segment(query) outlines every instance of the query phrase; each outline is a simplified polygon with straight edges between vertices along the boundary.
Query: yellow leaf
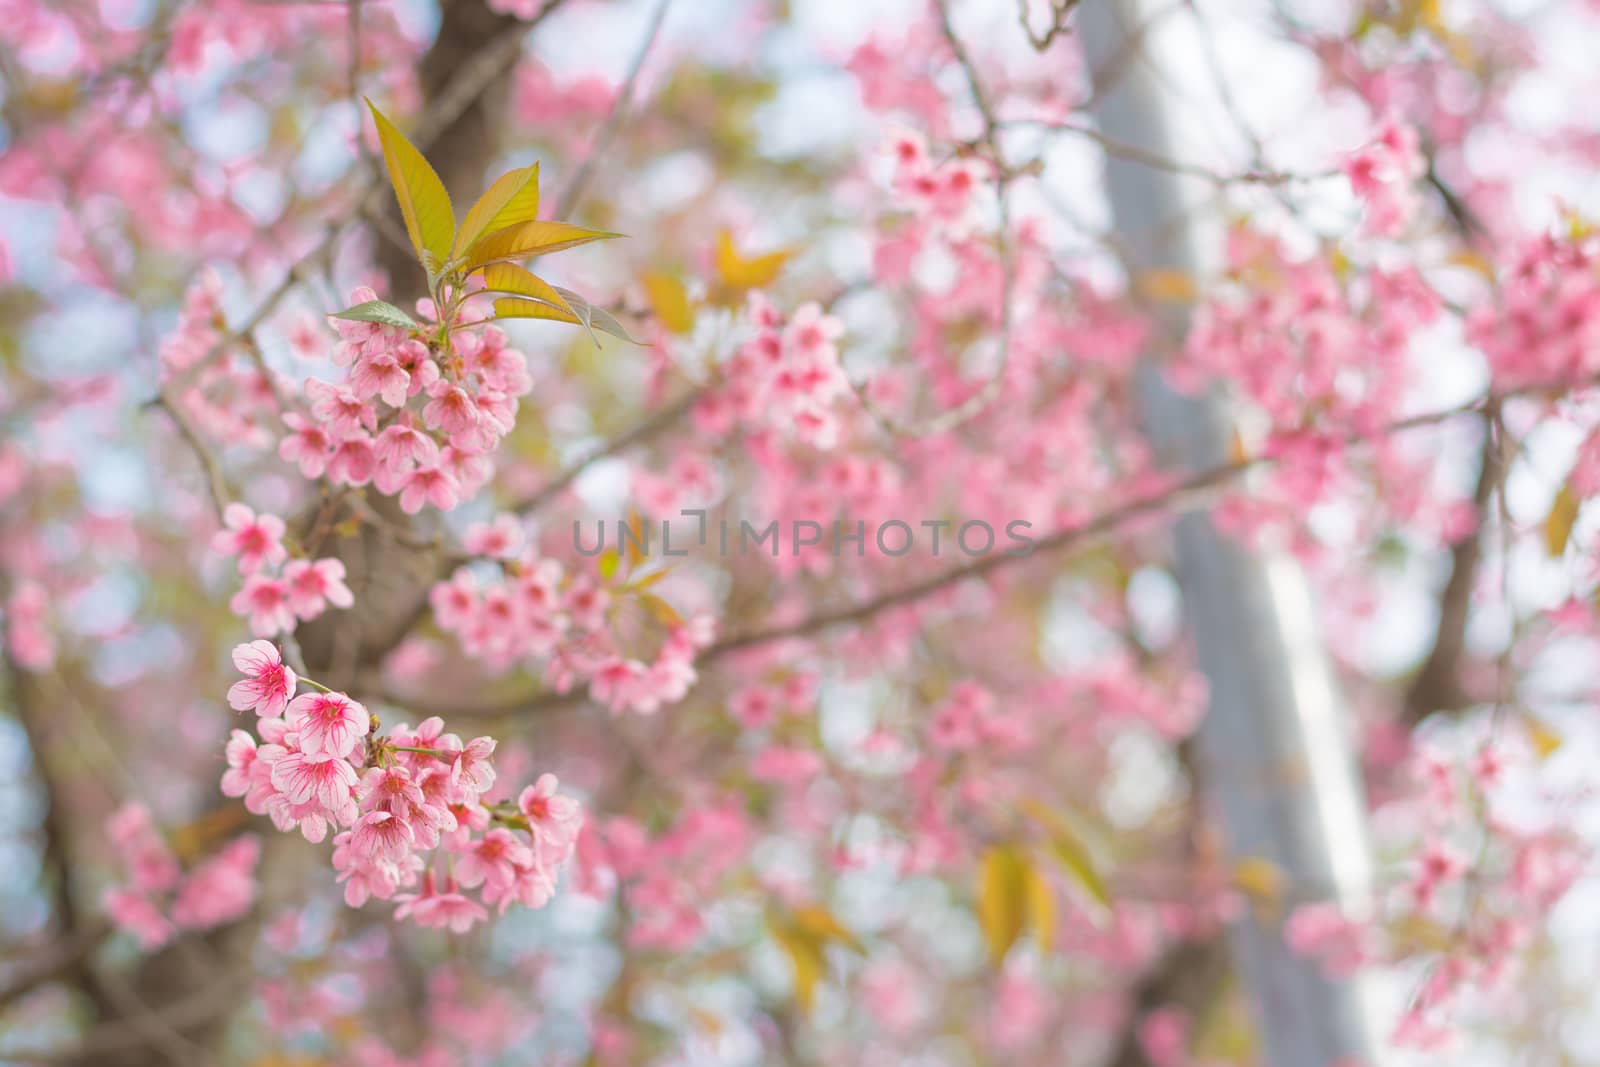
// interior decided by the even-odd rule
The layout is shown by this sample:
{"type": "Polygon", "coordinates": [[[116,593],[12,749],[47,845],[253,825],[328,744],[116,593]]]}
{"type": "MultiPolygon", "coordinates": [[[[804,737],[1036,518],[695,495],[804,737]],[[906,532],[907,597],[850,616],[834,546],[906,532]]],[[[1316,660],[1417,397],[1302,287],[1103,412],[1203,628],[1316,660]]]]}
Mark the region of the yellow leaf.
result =
{"type": "Polygon", "coordinates": [[[448,260],[455,231],[454,215],[448,194],[437,174],[422,154],[369,100],[368,105],[375,119],[387,170],[402,212],[408,234],[425,268],[432,276],[448,260]]]}
{"type": "Polygon", "coordinates": [[[469,210],[456,235],[451,256],[461,256],[483,235],[536,219],[539,203],[539,163],[530,166],[511,171],[497,179],[469,210]]]}
{"type": "Polygon", "coordinates": [[[1135,287],[1138,294],[1146,300],[1168,303],[1189,304],[1197,298],[1197,288],[1191,276],[1184,271],[1164,268],[1147,271],[1137,277],[1135,287]]]}
{"type": "Polygon", "coordinates": [[[469,273],[494,262],[524,259],[552,253],[596,241],[617,238],[622,234],[592,230],[557,221],[530,221],[488,233],[476,242],[467,256],[466,269],[469,273]]]}
{"type": "Polygon", "coordinates": [[[1258,904],[1275,905],[1282,900],[1285,884],[1285,876],[1281,869],[1265,858],[1257,856],[1243,857],[1235,864],[1233,872],[1233,884],[1258,904]]]}
{"type": "Polygon", "coordinates": [[[484,270],[483,278],[486,288],[491,291],[516,294],[552,306],[565,312],[577,319],[576,313],[564,297],[550,284],[522,267],[507,263],[495,263],[484,270]]]}
{"type": "Polygon", "coordinates": [[[651,273],[644,276],[643,281],[650,304],[658,320],[670,332],[681,334],[689,332],[693,325],[694,314],[684,286],[677,278],[661,273],[651,273]]]}
{"type": "Polygon", "coordinates": [[[855,935],[847,928],[826,908],[820,905],[805,905],[794,909],[792,914],[794,925],[820,941],[837,941],[860,953],[865,953],[865,947],[855,935]]]}
{"type": "Polygon", "coordinates": [[[1238,465],[1246,463],[1250,458],[1248,449],[1237,427],[1231,427],[1229,431],[1228,454],[1229,463],[1238,465]]]}
{"type": "Polygon", "coordinates": [[[1580,502],[1568,486],[1563,485],[1557,494],[1543,525],[1545,544],[1548,554],[1553,557],[1560,557],[1564,552],[1580,509],[1580,502]]]}
{"type": "Polygon", "coordinates": [[[691,1005],[688,1009],[689,1019],[697,1029],[710,1036],[715,1037],[723,1031],[723,1025],[719,1017],[713,1013],[699,1006],[691,1005]]]}
{"type": "Polygon", "coordinates": [[[636,511],[630,511],[626,524],[628,532],[626,537],[619,529],[619,548],[624,549],[627,553],[630,570],[637,567],[645,560],[644,547],[648,542],[649,532],[646,519],[636,511]]]}
{"type": "Polygon", "coordinates": [[[669,603],[653,593],[639,593],[639,600],[655,617],[663,626],[674,629],[684,624],[680,614],[669,603]]]}
{"type": "Polygon", "coordinates": [[[792,965],[795,997],[803,1012],[809,1012],[814,999],[816,985],[827,972],[827,964],[821,943],[799,928],[769,919],[768,928],[774,939],[789,957],[792,965]]]}
{"type": "Polygon", "coordinates": [[[724,283],[734,289],[762,288],[770,284],[777,276],[783,265],[793,254],[793,249],[782,249],[747,259],[742,256],[734,246],[731,233],[725,229],[719,232],[715,257],[716,267],[724,283]]]}
{"type": "Polygon", "coordinates": [[[642,591],[647,589],[664,579],[671,573],[671,566],[663,566],[660,570],[656,570],[646,574],[634,576],[628,587],[635,591],[642,591]]]}
{"type": "Polygon", "coordinates": [[[1029,867],[1021,853],[1014,846],[996,846],[987,850],[981,858],[977,902],[977,916],[988,947],[991,961],[998,966],[1022,932],[1025,917],[1026,889],[1029,867]]]}
{"type": "Polygon", "coordinates": [[[1448,263],[1466,269],[1478,274],[1488,280],[1493,282],[1495,273],[1493,265],[1485,255],[1473,249],[1461,249],[1449,257],[1448,263]]]}
{"type": "Polygon", "coordinates": [[[1563,737],[1534,715],[1524,713],[1521,717],[1524,730],[1538,757],[1542,760],[1547,758],[1560,748],[1564,741],[1563,737]]]}
{"type": "Polygon", "coordinates": [[[1057,914],[1055,896],[1047,878],[1030,864],[1026,869],[1024,886],[1027,921],[1034,935],[1036,943],[1042,952],[1049,952],[1053,947],[1057,924],[1057,914]]]}
{"type": "Polygon", "coordinates": [[[500,298],[493,303],[495,317],[499,319],[521,318],[549,320],[582,325],[582,321],[576,314],[535,300],[520,298],[500,298]]]}

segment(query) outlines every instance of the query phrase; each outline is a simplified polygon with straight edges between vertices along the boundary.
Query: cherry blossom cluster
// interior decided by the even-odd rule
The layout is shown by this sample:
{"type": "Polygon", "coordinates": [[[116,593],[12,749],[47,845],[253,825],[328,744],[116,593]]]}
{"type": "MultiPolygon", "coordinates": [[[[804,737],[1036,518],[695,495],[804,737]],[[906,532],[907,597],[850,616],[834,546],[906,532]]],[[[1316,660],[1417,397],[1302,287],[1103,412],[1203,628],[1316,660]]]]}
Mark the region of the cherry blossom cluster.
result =
{"type": "Polygon", "coordinates": [[[223,509],[224,527],[213,536],[212,551],[224,556],[237,557],[239,573],[243,576],[243,585],[230,601],[230,610],[249,621],[253,633],[261,638],[292,632],[300,621],[312,620],[322,614],[330,604],[339,608],[350,608],[354,597],[345,583],[345,566],[338,558],[291,559],[283,540],[286,527],[281,517],[256,511],[237,501],[223,509]]]}
{"type": "Polygon", "coordinates": [[[1328,258],[1296,259],[1275,240],[1242,227],[1233,231],[1228,242],[1227,285],[1199,309],[1185,342],[1184,357],[1172,376],[1184,389],[1195,390],[1208,380],[1225,381],[1278,427],[1290,431],[1304,420],[1307,409],[1319,412],[1318,424],[1332,429],[1345,422],[1375,427],[1391,416],[1415,376],[1407,361],[1410,339],[1436,319],[1443,301],[1413,269],[1375,270],[1362,276],[1365,292],[1352,292],[1328,258]],[[1352,350],[1364,353],[1359,368],[1348,359],[1352,350]]]}
{"type": "Polygon", "coordinates": [[[1465,315],[1468,339],[1483,350],[1498,384],[1504,389],[1562,381],[1593,381],[1600,373],[1600,237],[1575,226],[1576,233],[1563,236],[1547,234],[1530,239],[1519,248],[1500,281],[1498,302],[1477,304],[1465,315]]]}
{"type": "Polygon", "coordinates": [[[4,609],[7,622],[5,637],[8,652],[22,668],[41,671],[54,662],[56,654],[55,642],[47,621],[49,598],[46,587],[37,581],[27,580],[18,583],[5,600],[4,609]]]}
{"type": "MultiPolygon", "coordinates": [[[[337,384],[309,378],[305,387],[312,404],[310,417],[291,411],[283,416],[289,431],[279,444],[279,457],[296,464],[307,479],[326,475],[333,483],[357,487],[370,484],[386,495],[398,495],[402,510],[415,515],[426,503],[445,512],[475,495],[493,474],[492,450],[515,423],[519,398],[533,387],[524,354],[507,346],[505,334],[495,326],[450,330],[447,341],[434,349],[411,330],[375,323],[333,319],[341,340],[332,353],[334,363],[346,369],[346,378],[337,384]]],[[[352,304],[375,300],[373,290],[361,288],[351,294],[352,304]]]]}
{"type": "Polygon", "coordinates": [[[840,365],[837,343],[843,332],[843,324],[816,303],[804,304],[787,317],[759,293],[752,293],[740,321],[744,339],[724,365],[724,385],[701,400],[696,410],[696,421],[707,434],[725,434],[738,424],[782,431],[798,442],[825,449],[834,447],[841,431],[837,403],[850,394],[850,386],[840,365]]]}
{"type": "Polygon", "coordinates": [[[630,817],[616,816],[584,829],[578,841],[574,875],[575,891],[599,897],[615,887],[626,897],[632,918],[626,937],[631,945],[674,953],[688,952],[707,930],[707,913],[703,904],[738,865],[754,841],[754,827],[739,803],[731,797],[714,797],[684,812],[668,829],[654,833],[630,817]]]}
{"type": "Polygon", "coordinates": [[[179,383],[174,400],[202,435],[211,440],[241,443],[260,450],[269,446],[272,439],[271,425],[278,407],[272,380],[261,367],[227,346],[226,325],[222,307],[222,282],[214,270],[203,270],[185,292],[176,326],[160,343],[159,358],[165,383],[179,383]]]}
{"type": "Polygon", "coordinates": [[[1422,747],[1412,761],[1418,788],[1397,800],[1386,814],[1417,837],[1406,842],[1407,859],[1403,876],[1364,914],[1350,914],[1326,902],[1303,905],[1290,916],[1283,933],[1293,948],[1320,959],[1333,974],[1348,974],[1365,966],[1421,959],[1428,964],[1398,1023],[1394,1039],[1399,1044],[1436,1052],[1448,1049],[1460,1035],[1458,1013],[1465,993],[1492,998],[1512,991],[1539,930],[1539,919],[1558,903],[1588,867],[1591,853],[1554,812],[1532,817],[1501,802],[1502,786],[1519,775],[1526,776],[1535,759],[1525,746],[1491,738],[1478,744],[1465,760],[1440,747],[1422,747]]]}
{"type": "MultiPolygon", "coordinates": [[[[539,662],[553,688],[562,693],[585,682],[592,698],[616,711],[650,713],[683,699],[696,679],[695,656],[712,641],[711,619],[647,618],[640,623],[639,646],[655,645],[649,654],[628,650],[616,617],[626,605],[640,605],[626,584],[571,571],[558,560],[541,557],[533,548],[520,548],[520,532],[511,538],[504,532],[515,527],[514,519],[503,515],[494,525],[469,531],[468,542],[483,549],[493,537],[493,554],[500,557],[499,573],[492,576],[466,565],[431,589],[430,602],[438,627],[456,637],[465,653],[499,671],[529,660],[539,662]]],[[[644,604],[659,605],[653,597],[644,604]]]]}
{"type": "Polygon", "coordinates": [[[926,138],[917,130],[899,127],[889,135],[887,154],[891,162],[890,186],[899,205],[910,211],[917,225],[906,228],[904,238],[915,242],[921,234],[931,232],[959,238],[969,232],[974,221],[974,195],[991,177],[992,168],[982,160],[969,156],[957,156],[936,161],[931,156],[926,138]]]}
{"type": "Polygon", "coordinates": [[[261,844],[256,834],[237,837],[190,871],[184,872],[175,853],[160,834],[146,805],[130,802],[108,819],[105,831],[122,866],[125,882],[107,891],[103,902],[107,914],[118,928],[133,936],[149,952],[165,944],[179,930],[203,931],[232,922],[247,913],[256,896],[255,872],[260,858],[261,844]]]}
{"type": "Polygon", "coordinates": [[[228,768],[220,783],[225,796],[242,797],[249,812],[268,815],[282,832],[298,829],[307,840],[318,844],[332,832],[333,862],[348,905],[358,908],[372,898],[396,901],[398,918],[462,933],[487,916],[485,905],[541,907],[553,897],[558,876],[570,857],[583,819],[577,800],[558,792],[555,776],[545,774],[511,801],[493,802],[495,739],[483,736],[464,743],[435,717],[376,736],[376,718],[349,696],[298,677],[273,644],[257,640],[234,649],[234,664],[244,677],[228,691],[230,706],[257,714],[256,733],[234,728],[225,749],[228,768]],[[313,690],[296,694],[301,683],[313,690]]]}
{"type": "Polygon", "coordinates": [[[1421,151],[1417,129],[1393,116],[1387,116],[1379,125],[1371,142],[1351,154],[1344,162],[1344,170],[1354,192],[1365,204],[1367,211],[1366,223],[1373,233],[1382,236],[1396,236],[1402,233],[1417,211],[1422,199],[1417,184],[1427,171],[1427,161],[1421,151]]]}

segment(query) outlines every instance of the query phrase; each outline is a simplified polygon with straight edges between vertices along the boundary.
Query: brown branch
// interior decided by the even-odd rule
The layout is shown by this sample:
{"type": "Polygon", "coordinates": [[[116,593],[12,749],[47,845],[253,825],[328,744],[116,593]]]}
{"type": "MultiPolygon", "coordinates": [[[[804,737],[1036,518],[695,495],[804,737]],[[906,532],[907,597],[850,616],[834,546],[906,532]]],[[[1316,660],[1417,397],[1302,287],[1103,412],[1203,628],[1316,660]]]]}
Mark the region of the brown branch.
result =
{"type": "Polygon", "coordinates": [[[165,411],[195,455],[204,473],[209,491],[219,523],[232,497],[218,461],[181,407],[181,402],[172,398],[164,389],[154,402],[165,411]]]}
{"type": "Polygon", "coordinates": [[[82,970],[86,959],[113,932],[110,923],[102,919],[97,919],[75,931],[66,938],[48,945],[42,955],[23,964],[0,989],[0,1010],[4,1009],[42,986],[82,970]]]}
{"type": "Polygon", "coordinates": [[[1439,598],[1439,617],[1431,649],[1406,692],[1403,707],[1404,721],[1413,725],[1435,711],[1458,711],[1473,703],[1461,684],[1459,674],[1465,650],[1465,633],[1483,552],[1482,535],[1488,524],[1491,503],[1505,476],[1504,440],[1495,411],[1486,412],[1480,467],[1471,502],[1476,520],[1474,529],[1451,548],[1451,572],[1439,598]]]}
{"type": "MultiPolygon", "coordinates": [[[[1032,550],[1026,554],[994,553],[857,603],[823,611],[799,620],[727,637],[708,648],[696,660],[701,668],[733,653],[784,640],[808,638],[838,626],[864,622],[884,612],[915,603],[962,582],[983,577],[1026,560],[1087,547],[1134,522],[1171,510],[1201,506],[1217,491],[1248,472],[1277,463],[1278,455],[1258,454],[1202,470],[1146,496],[1128,500],[1080,524],[1061,529],[1036,541],[1032,550]]],[[[519,713],[542,713],[584,702],[583,692],[558,693],[546,691],[491,704],[454,708],[452,715],[494,718],[519,713]]],[[[1379,432],[1385,436],[1496,408],[1506,397],[1550,391],[1548,382],[1395,421],[1379,432]]],[[[1372,440],[1373,433],[1352,428],[1335,436],[1346,447],[1372,440]]]]}

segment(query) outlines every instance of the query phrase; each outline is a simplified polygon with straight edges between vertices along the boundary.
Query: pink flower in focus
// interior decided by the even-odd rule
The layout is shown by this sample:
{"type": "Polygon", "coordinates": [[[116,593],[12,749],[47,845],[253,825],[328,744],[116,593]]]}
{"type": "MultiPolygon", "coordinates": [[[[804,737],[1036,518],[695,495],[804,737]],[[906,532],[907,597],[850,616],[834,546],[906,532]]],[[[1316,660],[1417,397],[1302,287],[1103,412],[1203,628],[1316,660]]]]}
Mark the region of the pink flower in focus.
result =
{"type": "Polygon", "coordinates": [[[282,715],[297,686],[297,678],[292,668],[282,662],[280,650],[268,641],[258,640],[235,646],[232,653],[233,664],[245,677],[231,686],[227,695],[230,706],[237,711],[253,710],[261,717],[277,717],[282,715]]]}
{"type": "Polygon", "coordinates": [[[581,808],[576,799],[557,793],[559,782],[555,775],[545,772],[536,780],[535,784],[524,788],[518,797],[518,807],[528,820],[535,839],[547,839],[555,841],[570,841],[576,835],[581,819],[581,808]]]}
{"type": "Polygon", "coordinates": [[[307,756],[317,756],[338,761],[348,758],[361,740],[370,732],[371,717],[365,708],[342,693],[315,692],[299,695],[287,707],[287,717],[290,727],[297,731],[302,749],[307,756]]]}
{"type": "Polygon", "coordinates": [[[349,763],[339,758],[313,760],[302,752],[290,750],[274,761],[271,768],[271,782],[291,803],[304,804],[314,801],[327,813],[341,812],[350,800],[357,781],[356,773],[349,763]]]}

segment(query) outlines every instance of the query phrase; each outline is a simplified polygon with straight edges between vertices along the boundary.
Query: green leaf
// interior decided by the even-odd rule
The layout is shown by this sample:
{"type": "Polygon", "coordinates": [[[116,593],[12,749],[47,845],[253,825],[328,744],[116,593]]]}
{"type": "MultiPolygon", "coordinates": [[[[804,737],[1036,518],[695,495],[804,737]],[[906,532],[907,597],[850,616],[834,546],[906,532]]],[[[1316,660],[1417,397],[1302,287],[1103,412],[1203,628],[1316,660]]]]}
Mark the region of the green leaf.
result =
{"type": "Polygon", "coordinates": [[[1030,870],[1026,859],[1014,846],[993,846],[981,856],[976,911],[989,951],[991,962],[998,966],[1021,933],[1024,925],[1026,903],[1026,885],[1030,870]]]}
{"type": "Polygon", "coordinates": [[[454,216],[448,193],[438,175],[419,150],[368,100],[368,105],[375,119],[388,173],[402,212],[408,234],[422,264],[432,278],[448,259],[455,233],[454,216]]]}
{"type": "Polygon", "coordinates": [[[551,306],[576,316],[576,312],[556,288],[524,268],[513,264],[497,263],[486,267],[482,276],[487,290],[522,296],[551,306]]]}
{"type": "Polygon", "coordinates": [[[335,313],[331,317],[347,320],[370,323],[406,329],[419,329],[419,324],[400,308],[381,300],[373,299],[335,313]]]}
{"type": "Polygon", "coordinates": [[[465,270],[469,273],[495,262],[519,260],[552,253],[596,241],[613,239],[623,236],[617,233],[591,230],[566,223],[551,221],[530,221],[491,232],[475,242],[467,256],[465,270]]]}
{"type": "Polygon", "coordinates": [[[459,256],[469,250],[479,236],[536,219],[539,203],[539,163],[512,171],[498,178],[470,209],[456,234],[451,256],[459,256]]]}
{"type": "Polygon", "coordinates": [[[585,326],[602,331],[632,344],[639,345],[644,344],[631,336],[617,319],[609,312],[602,308],[592,305],[578,293],[560,286],[552,286],[578,315],[585,326]]]}

